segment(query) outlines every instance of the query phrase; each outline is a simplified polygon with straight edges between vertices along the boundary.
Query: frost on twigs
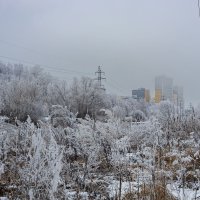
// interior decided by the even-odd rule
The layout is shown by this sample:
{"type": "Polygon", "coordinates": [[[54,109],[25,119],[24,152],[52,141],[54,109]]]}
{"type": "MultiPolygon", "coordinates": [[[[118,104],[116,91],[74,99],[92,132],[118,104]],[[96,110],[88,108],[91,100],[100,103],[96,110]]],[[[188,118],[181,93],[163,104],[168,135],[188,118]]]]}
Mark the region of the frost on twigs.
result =
{"type": "Polygon", "coordinates": [[[5,197],[9,199],[75,199],[100,199],[135,199],[139,200],[148,199],[155,200],[194,199],[199,197],[200,170],[200,128],[199,109],[194,109],[186,115],[181,116],[176,111],[176,106],[167,101],[163,101],[159,105],[136,101],[130,98],[124,98],[108,95],[104,92],[100,92],[94,80],[87,78],[75,79],[69,87],[65,82],[55,81],[44,76],[40,68],[26,69],[22,66],[8,66],[0,63],[1,99],[0,104],[2,116],[8,116],[0,118],[0,197],[5,197]]]}
{"type": "Polygon", "coordinates": [[[69,111],[67,107],[65,107],[57,105],[53,105],[51,109],[50,117],[51,123],[54,127],[59,127],[59,126],[63,128],[69,127],[73,127],[76,120],[75,115],[71,112],[69,111]]]}

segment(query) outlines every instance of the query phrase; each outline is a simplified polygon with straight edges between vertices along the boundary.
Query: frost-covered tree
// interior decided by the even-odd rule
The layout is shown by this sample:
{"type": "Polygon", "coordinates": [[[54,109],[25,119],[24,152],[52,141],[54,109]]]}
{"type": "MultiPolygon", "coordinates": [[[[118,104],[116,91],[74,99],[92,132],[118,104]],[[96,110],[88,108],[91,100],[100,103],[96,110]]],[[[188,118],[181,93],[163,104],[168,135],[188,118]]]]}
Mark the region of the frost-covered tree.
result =
{"type": "MultiPolygon", "coordinates": [[[[48,107],[47,102],[47,88],[50,81],[50,79],[46,74],[42,73],[40,69],[38,68],[33,68],[29,70],[31,71],[25,71],[26,77],[18,79],[18,78],[13,80],[9,82],[4,83],[1,99],[2,104],[2,108],[1,113],[13,119],[17,118],[18,119],[22,121],[26,121],[28,114],[35,123],[38,119],[46,114],[48,109],[46,108],[48,107]]],[[[23,76],[22,72],[20,70],[19,74],[17,71],[17,76],[19,77],[23,76]]]]}
{"type": "Polygon", "coordinates": [[[145,121],[146,119],[146,117],[144,113],[140,110],[137,110],[133,112],[132,115],[133,121],[140,122],[141,121],[145,121]]]}
{"type": "Polygon", "coordinates": [[[101,108],[105,108],[106,106],[106,96],[105,92],[100,89],[99,89],[98,85],[95,81],[91,79],[86,77],[82,77],[81,80],[75,79],[74,80],[70,88],[70,103],[69,107],[74,113],[78,112],[78,117],[84,118],[86,114],[88,114],[92,117],[95,118],[96,114],[101,108]]]}
{"type": "Polygon", "coordinates": [[[48,101],[50,105],[58,105],[67,106],[69,108],[70,103],[69,101],[69,97],[70,91],[68,85],[66,81],[60,81],[56,80],[52,82],[51,82],[48,87],[48,101]]]}
{"type": "Polygon", "coordinates": [[[159,109],[158,118],[160,122],[163,126],[164,128],[168,128],[170,124],[176,120],[175,106],[170,102],[168,101],[162,101],[161,103],[160,101],[159,109]]]}

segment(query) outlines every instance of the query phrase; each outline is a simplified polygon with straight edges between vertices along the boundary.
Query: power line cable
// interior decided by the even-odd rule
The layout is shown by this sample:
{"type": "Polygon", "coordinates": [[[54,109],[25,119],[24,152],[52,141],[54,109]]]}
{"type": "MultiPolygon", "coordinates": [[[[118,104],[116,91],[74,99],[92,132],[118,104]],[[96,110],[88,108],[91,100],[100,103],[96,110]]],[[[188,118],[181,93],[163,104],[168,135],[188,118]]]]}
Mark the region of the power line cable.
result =
{"type": "MultiPolygon", "coordinates": [[[[0,39],[0,42],[10,46],[12,46],[16,48],[20,48],[33,53],[43,56],[45,55],[47,56],[60,58],[60,55],[59,57],[55,55],[43,53],[39,51],[37,51],[28,47],[26,47],[22,45],[17,44],[12,42],[5,41],[0,39]]],[[[92,75],[92,74],[87,73],[73,70],[69,69],[67,69],[70,72],[74,73],[78,73],[92,75]]],[[[47,65],[45,65],[39,64],[39,65],[47,68],[47,65]]],[[[62,67],[56,67],[58,68],[62,69],[60,70],[66,70],[66,67],[63,68],[65,69],[60,68],[62,67]]],[[[22,61],[27,63],[30,64],[34,64],[32,63],[25,61],[22,60],[22,61]]],[[[22,59],[17,59],[13,58],[17,61],[21,60],[22,59]]],[[[7,57],[5,56],[0,56],[3,57],[7,57]]],[[[8,56],[7,58],[9,58],[8,56]]]]}
{"type": "MultiPolygon", "coordinates": [[[[26,60],[15,58],[8,56],[0,55],[0,58],[6,59],[6,60],[10,61],[10,60],[15,62],[19,62],[21,64],[28,65],[26,64],[33,66],[39,65],[40,66],[45,68],[43,69],[47,69],[52,71],[57,72],[68,74],[70,73],[73,74],[82,74],[80,75],[84,74],[93,75],[88,73],[71,70],[65,69],[55,69],[58,68],[54,66],[54,67],[52,66],[40,64],[37,63],[37,64],[26,60]]],[[[107,86],[108,85],[116,91],[117,91],[122,94],[124,93],[124,90],[116,86],[116,85],[113,80],[111,81],[109,77],[109,81],[106,81],[107,86]]]]}
{"type": "Polygon", "coordinates": [[[113,84],[117,85],[117,87],[121,90],[126,90],[121,87],[121,86],[116,80],[109,78],[110,82],[111,80],[113,84]]]}
{"type": "Polygon", "coordinates": [[[118,87],[113,83],[109,80],[109,81],[106,82],[107,84],[108,85],[112,88],[119,92],[119,93],[123,94],[124,92],[124,90],[123,90],[118,87]],[[109,82],[109,83],[108,84],[108,82],[109,82]]]}
{"type": "Polygon", "coordinates": [[[37,50],[33,49],[30,48],[23,45],[22,45],[8,41],[5,41],[0,39],[0,42],[6,45],[11,46],[17,48],[23,49],[32,53],[42,56],[46,56],[50,57],[61,58],[60,56],[55,55],[41,52],[37,50]]]}
{"type": "Polygon", "coordinates": [[[0,58],[4,58],[5,59],[10,60],[21,63],[26,65],[27,64],[33,66],[34,66],[38,65],[47,69],[55,71],[64,73],[79,74],[91,75],[90,73],[82,72],[69,69],[63,68],[56,66],[42,65],[44,64],[35,63],[21,59],[11,57],[2,55],[0,55],[0,58]]]}
{"type": "MultiPolygon", "coordinates": [[[[73,70],[64,68],[62,67],[63,68],[56,66],[50,66],[45,64],[45,65],[37,63],[35,63],[21,59],[19,59],[7,56],[0,55],[0,57],[8,60],[12,60],[16,62],[19,62],[23,64],[28,64],[33,66],[38,65],[52,71],[57,72],[65,73],[70,74],[68,73],[75,74],[86,74],[91,76],[93,74],[77,71],[73,70]]],[[[32,49],[15,43],[2,40],[0,40],[0,42],[10,46],[12,46],[16,48],[20,48],[33,53],[40,55],[45,55],[44,53],[42,53],[38,51],[32,49]]],[[[121,93],[124,93],[124,91],[121,87],[117,82],[117,81],[112,80],[112,84],[110,82],[109,84],[110,86],[116,90],[121,93]],[[117,85],[119,86],[116,86],[117,85]]],[[[52,55],[47,54],[46,55],[51,56],[53,56],[52,55]]],[[[58,56],[53,55],[55,58],[56,57],[58,56]]],[[[109,78],[110,80],[108,81],[111,82],[111,79],[109,78]]]]}

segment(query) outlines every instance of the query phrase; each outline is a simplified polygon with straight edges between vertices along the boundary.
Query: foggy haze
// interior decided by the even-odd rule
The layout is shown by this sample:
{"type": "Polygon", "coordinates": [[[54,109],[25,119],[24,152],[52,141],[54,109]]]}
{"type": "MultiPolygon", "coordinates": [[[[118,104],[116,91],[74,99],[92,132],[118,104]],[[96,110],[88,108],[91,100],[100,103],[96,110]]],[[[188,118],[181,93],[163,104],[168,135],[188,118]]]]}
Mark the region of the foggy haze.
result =
{"type": "Polygon", "coordinates": [[[107,81],[105,83],[106,88],[110,92],[122,95],[131,96],[131,90],[140,87],[150,88],[152,97],[154,94],[154,80],[155,76],[164,74],[173,78],[175,84],[183,86],[186,105],[190,102],[196,104],[200,102],[200,94],[199,90],[200,80],[200,20],[198,13],[197,0],[179,0],[127,0],[123,1],[117,0],[92,0],[77,1],[59,0],[0,0],[0,57],[1,61],[11,62],[11,59],[2,58],[3,56],[18,59],[23,63],[25,61],[46,66],[46,70],[60,78],[71,81],[72,77],[86,76],[95,77],[94,73],[97,69],[98,65],[101,65],[106,74],[107,81]]]}

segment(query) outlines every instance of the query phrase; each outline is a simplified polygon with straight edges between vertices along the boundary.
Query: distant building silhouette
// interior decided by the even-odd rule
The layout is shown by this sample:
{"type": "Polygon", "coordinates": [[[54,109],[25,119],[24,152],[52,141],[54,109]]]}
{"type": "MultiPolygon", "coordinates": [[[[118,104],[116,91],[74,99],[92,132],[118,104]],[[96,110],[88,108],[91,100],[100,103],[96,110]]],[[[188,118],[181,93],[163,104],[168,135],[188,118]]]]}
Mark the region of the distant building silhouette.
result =
{"type": "Polygon", "coordinates": [[[176,106],[178,109],[178,111],[181,115],[182,113],[182,112],[184,109],[184,102],[183,91],[183,87],[178,86],[174,86],[173,89],[173,102],[176,106]]]}
{"type": "Polygon", "coordinates": [[[155,79],[155,102],[158,103],[161,101],[165,100],[169,100],[172,101],[173,99],[173,79],[165,76],[157,76],[155,79]]]}
{"type": "Polygon", "coordinates": [[[155,103],[158,103],[164,100],[168,100],[174,104],[176,106],[178,114],[179,112],[181,115],[184,109],[184,102],[183,91],[183,87],[178,86],[174,86],[173,83],[173,79],[165,76],[157,76],[155,79],[155,103]]]}
{"type": "Polygon", "coordinates": [[[132,90],[132,98],[138,100],[138,101],[143,100],[146,102],[150,102],[150,94],[149,90],[148,90],[144,88],[140,88],[136,90],[132,90]]]}

